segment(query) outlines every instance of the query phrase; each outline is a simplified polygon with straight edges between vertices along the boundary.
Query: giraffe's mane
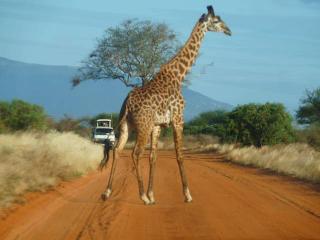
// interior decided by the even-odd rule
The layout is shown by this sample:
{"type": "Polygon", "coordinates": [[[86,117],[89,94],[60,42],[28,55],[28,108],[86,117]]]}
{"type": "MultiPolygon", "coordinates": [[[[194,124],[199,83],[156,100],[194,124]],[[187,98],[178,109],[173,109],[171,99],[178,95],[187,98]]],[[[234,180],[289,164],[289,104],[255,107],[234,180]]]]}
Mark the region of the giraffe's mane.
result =
{"type": "Polygon", "coordinates": [[[194,33],[198,31],[197,30],[202,23],[200,20],[198,20],[193,29],[188,39],[185,43],[179,50],[168,62],[163,65],[163,67],[167,66],[168,65],[174,61],[177,56],[182,52],[180,51],[183,51],[184,46],[190,42],[194,33]]]}

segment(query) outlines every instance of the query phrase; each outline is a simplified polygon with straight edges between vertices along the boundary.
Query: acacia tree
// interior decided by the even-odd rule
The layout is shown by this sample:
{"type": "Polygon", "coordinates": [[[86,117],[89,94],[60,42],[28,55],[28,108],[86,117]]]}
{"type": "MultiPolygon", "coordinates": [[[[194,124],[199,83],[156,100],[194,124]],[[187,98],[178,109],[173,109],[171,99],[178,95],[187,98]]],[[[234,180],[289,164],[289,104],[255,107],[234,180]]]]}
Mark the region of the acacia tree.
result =
{"type": "Polygon", "coordinates": [[[129,87],[140,86],[145,84],[151,80],[161,65],[167,61],[177,50],[179,46],[175,33],[165,24],[157,24],[149,21],[127,20],[118,26],[108,28],[105,32],[104,36],[99,40],[96,48],[82,64],[77,74],[72,81],[73,87],[86,80],[113,79],[117,79],[129,87]]]}
{"type": "Polygon", "coordinates": [[[312,124],[316,123],[320,124],[320,87],[312,91],[308,90],[306,91],[306,95],[301,101],[302,105],[299,108],[296,115],[298,122],[302,124],[312,124]]]}

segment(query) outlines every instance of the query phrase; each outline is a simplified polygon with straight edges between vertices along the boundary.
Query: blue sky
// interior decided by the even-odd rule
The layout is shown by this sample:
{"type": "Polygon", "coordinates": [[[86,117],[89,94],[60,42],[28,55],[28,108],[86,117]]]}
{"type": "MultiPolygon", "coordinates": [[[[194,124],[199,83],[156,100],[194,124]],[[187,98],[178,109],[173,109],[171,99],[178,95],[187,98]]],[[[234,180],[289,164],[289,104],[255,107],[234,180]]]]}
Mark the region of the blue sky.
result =
{"type": "Polygon", "coordinates": [[[120,0],[115,1],[99,0],[86,1],[82,0],[0,0],[0,56],[25,62],[56,65],[67,65],[78,66],[83,59],[93,50],[96,44],[96,39],[100,38],[106,28],[117,25],[127,18],[137,18],[141,20],[149,20],[166,23],[179,34],[180,41],[184,42],[187,38],[199,16],[206,11],[206,6],[212,3],[216,12],[230,26],[234,36],[229,37],[216,33],[208,33],[202,45],[201,52],[191,76],[192,82],[191,89],[198,91],[214,99],[226,102],[234,105],[252,102],[283,102],[292,113],[298,107],[299,101],[306,89],[312,89],[320,86],[320,0],[232,0],[198,1],[166,0],[159,1],[141,0],[130,1],[120,0]]]}

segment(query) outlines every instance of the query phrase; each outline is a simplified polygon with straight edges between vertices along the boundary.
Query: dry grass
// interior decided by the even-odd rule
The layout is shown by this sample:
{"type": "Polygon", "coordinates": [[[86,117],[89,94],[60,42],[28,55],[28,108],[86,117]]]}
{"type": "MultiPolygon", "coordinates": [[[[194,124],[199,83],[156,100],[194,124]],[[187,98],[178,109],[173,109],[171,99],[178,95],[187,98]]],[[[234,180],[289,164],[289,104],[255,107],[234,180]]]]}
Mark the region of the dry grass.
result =
{"type": "Polygon", "coordinates": [[[219,141],[218,137],[216,137],[209,135],[199,134],[197,135],[188,135],[184,137],[184,147],[189,150],[195,150],[204,148],[206,146],[219,143],[219,141]]]}
{"type": "Polygon", "coordinates": [[[276,172],[319,183],[320,181],[320,152],[316,151],[306,144],[297,144],[281,145],[270,147],[265,146],[259,149],[254,147],[237,147],[234,145],[223,145],[213,144],[215,145],[210,145],[202,149],[202,151],[210,151],[214,150],[222,154],[225,154],[227,159],[233,162],[244,165],[248,165],[271,170],[276,171],[276,172]]]}
{"type": "Polygon", "coordinates": [[[42,191],[47,189],[52,186],[56,185],[59,181],[73,178],[84,174],[93,169],[95,169],[102,158],[102,151],[101,146],[94,144],[87,140],[72,133],[61,133],[53,132],[46,134],[24,133],[9,135],[0,135],[0,207],[4,207],[9,205],[13,202],[22,201],[21,195],[28,191],[42,191]]]}
{"type": "MultiPolygon", "coordinates": [[[[184,141],[184,148],[190,150],[201,149],[211,144],[215,144],[219,142],[218,138],[208,135],[200,134],[198,135],[190,135],[184,136],[183,143],[184,141]]],[[[168,150],[175,149],[175,147],[173,137],[163,137],[159,139],[158,145],[158,149],[168,150]]],[[[135,145],[135,141],[129,141],[126,145],[127,150],[128,149],[133,149],[134,145],[135,145]]],[[[150,148],[150,142],[146,147],[147,149],[150,148]]]]}

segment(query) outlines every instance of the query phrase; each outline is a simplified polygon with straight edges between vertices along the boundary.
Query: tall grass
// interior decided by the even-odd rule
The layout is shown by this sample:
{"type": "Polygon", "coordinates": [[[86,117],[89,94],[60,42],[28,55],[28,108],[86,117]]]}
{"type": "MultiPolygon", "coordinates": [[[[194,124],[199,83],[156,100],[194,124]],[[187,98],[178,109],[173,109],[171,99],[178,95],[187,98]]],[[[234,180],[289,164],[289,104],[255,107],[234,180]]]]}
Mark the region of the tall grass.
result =
{"type": "Polygon", "coordinates": [[[86,173],[91,170],[96,168],[99,162],[102,158],[102,150],[100,146],[96,145],[85,139],[72,133],[61,133],[54,132],[46,134],[28,133],[23,133],[8,135],[0,135],[0,207],[9,206],[12,202],[20,200],[22,194],[28,191],[41,191],[55,185],[60,181],[70,179],[86,173]]]}
{"type": "Polygon", "coordinates": [[[266,146],[261,148],[249,147],[237,147],[234,145],[220,145],[216,144],[203,150],[214,149],[220,153],[225,154],[227,159],[233,162],[245,165],[249,165],[271,170],[314,182],[320,183],[320,152],[316,151],[306,144],[299,144],[279,145],[270,147],[266,146]]]}

